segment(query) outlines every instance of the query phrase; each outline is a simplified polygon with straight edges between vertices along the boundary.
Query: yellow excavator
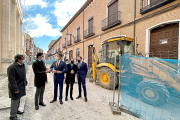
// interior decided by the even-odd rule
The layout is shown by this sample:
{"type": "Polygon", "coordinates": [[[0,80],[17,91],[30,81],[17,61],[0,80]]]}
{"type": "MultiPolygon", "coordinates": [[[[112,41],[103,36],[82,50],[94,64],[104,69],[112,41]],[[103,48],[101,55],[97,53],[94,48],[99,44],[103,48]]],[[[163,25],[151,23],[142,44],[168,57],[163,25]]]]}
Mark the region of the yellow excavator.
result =
{"type": "Polygon", "coordinates": [[[93,47],[92,52],[93,63],[92,64],[92,75],[90,80],[91,82],[93,81],[97,82],[103,87],[107,89],[113,89],[114,77],[115,63],[114,65],[115,55],[116,57],[116,68],[117,78],[115,82],[115,83],[117,87],[118,82],[119,68],[119,55],[122,54],[127,54],[134,55],[135,53],[135,51],[133,43],[134,39],[133,38],[125,37],[118,37],[116,38],[108,39],[103,41],[101,47],[101,58],[99,62],[99,60],[96,53],[95,47],[93,47]]]}

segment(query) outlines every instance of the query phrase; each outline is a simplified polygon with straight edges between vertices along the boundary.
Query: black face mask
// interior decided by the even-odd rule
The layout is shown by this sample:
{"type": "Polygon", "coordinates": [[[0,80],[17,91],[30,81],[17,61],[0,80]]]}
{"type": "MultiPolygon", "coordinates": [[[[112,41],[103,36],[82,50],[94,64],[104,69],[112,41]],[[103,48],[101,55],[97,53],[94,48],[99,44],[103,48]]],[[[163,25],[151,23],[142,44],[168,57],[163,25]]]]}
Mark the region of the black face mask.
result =
{"type": "Polygon", "coordinates": [[[74,61],[71,61],[71,64],[74,64],[74,61]]]}
{"type": "Polygon", "coordinates": [[[80,60],[78,60],[78,63],[80,63],[80,60]]]}

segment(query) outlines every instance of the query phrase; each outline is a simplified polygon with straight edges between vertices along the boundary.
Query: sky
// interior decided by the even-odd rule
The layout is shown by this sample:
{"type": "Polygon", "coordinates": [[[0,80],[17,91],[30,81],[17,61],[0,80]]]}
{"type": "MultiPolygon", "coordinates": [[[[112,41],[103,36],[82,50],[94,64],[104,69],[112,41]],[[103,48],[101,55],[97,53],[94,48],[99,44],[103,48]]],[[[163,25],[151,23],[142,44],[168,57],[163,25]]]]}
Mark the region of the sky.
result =
{"type": "Polygon", "coordinates": [[[48,46],[51,41],[51,40],[55,40],[61,36],[62,34],[60,31],[68,22],[73,16],[81,7],[86,1],[87,0],[21,0],[23,9],[24,18],[23,22],[23,26],[24,32],[28,33],[33,39],[34,37],[34,43],[45,51],[47,51],[48,50],[48,46]]]}

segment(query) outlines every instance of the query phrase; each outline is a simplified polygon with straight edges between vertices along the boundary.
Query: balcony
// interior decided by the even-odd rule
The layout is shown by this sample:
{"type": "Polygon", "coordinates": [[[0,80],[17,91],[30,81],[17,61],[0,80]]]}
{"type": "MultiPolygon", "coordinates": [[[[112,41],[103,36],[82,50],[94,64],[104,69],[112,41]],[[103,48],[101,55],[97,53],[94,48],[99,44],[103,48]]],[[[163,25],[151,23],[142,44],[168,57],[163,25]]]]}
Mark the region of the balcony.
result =
{"type": "Polygon", "coordinates": [[[118,25],[121,24],[121,12],[119,11],[115,13],[107,18],[103,20],[102,21],[102,29],[101,27],[102,31],[104,31],[108,29],[118,25]]]}
{"type": "Polygon", "coordinates": [[[72,44],[72,40],[68,40],[70,41],[67,41],[67,46],[71,46],[72,44]]]}
{"type": "Polygon", "coordinates": [[[81,38],[80,35],[76,35],[78,36],[75,36],[74,43],[77,43],[81,41],[80,38],[81,38]]]}
{"type": "Polygon", "coordinates": [[[140,10],[140,14],[144,14],[158,8],[167,4],[175,0],[141,0],[140,4],[141,8],[140,10]]]}
{"type": "Polygon", "coordinates": [[[62,48],[66,48],[66,43],[63,43],[62,46],[62,48]]]}
{"type": "Polygon", "coordinates": [[[95,27],[90,27],[90,28],[84,31],[84,37],[85,39],[94,35],[95,35],[95,31],[94,33],[95,29],[95,27]]]}

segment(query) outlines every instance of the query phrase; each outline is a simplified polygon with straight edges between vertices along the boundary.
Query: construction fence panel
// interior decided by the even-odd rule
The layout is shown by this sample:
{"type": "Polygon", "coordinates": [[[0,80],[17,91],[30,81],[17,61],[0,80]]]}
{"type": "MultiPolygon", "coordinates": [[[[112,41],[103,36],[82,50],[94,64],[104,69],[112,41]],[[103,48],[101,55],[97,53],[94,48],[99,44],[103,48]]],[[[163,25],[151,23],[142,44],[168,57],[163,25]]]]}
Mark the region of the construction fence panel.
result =
{"type": "Polygon", "coordinates": [[[163,59],[144,57],[123,54],[121,58],[121,64],[120,87],[121,97],[120,104],[122,105],[130,111],[139,117],[143,119],[158,120],[180,120],[180,70],[179,66],[180,61],[176,59],[163,59]]]}

